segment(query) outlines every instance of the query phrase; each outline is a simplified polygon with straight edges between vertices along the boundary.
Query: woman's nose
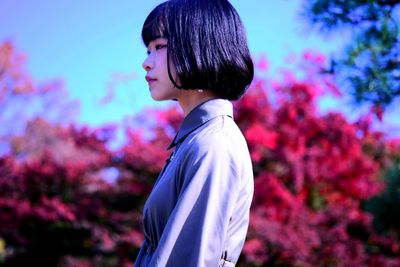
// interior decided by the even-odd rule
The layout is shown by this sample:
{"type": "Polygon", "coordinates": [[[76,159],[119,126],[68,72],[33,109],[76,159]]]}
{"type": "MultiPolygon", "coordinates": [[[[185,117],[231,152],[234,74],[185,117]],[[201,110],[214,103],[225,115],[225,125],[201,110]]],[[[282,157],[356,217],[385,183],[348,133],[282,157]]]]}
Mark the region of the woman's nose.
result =
{"type": "Polygon", "coordinates": [[[148,55],[144,61],[143,60],[142,66],[144,69],[144,70],[148,71],[152,69],[153,67],[153,63],[151,59],[151,55],[148,55]]]}

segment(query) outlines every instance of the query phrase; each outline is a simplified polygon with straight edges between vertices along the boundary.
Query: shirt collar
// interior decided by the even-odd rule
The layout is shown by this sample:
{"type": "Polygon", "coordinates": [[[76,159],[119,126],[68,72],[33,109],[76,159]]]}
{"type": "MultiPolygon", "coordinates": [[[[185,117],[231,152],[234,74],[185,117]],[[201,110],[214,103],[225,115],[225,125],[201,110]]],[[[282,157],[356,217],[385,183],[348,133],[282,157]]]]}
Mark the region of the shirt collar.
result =
{"type": "Polygon", "coordinates": [[[180,128],[172,142],[167,149],[169,149],[175,146],[179,143],[183,141],[189,134],[202,125],[208,121],[216,117],[220,116],[225,115],[229,116],[233,118],[233,108],[232,103],[227,100],[218,98],[216,99],[212,99],[202,103],[193,109],[184,119],[180,128]]]}

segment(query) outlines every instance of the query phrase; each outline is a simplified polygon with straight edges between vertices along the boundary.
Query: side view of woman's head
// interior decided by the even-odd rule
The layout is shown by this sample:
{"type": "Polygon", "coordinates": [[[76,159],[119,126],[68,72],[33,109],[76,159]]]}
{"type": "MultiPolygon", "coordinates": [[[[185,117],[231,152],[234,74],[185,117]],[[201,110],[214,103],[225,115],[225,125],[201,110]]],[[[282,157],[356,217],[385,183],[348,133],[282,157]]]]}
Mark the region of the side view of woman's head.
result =
{"type": "Polygon", "coordinates": [[[200,89],[213,91],[218,97],[230,100],[235,100],[241,97],[252,81],[254,73],[253,64],[248,48],[245,31],[240,18],[233,6],[226,0],[170,0],[159,5],[150,13],[144,23],[142,31],[142,39],[147,48],[152,41],[162,38],[166,41],[168,76],[174,86],[180,89],[200,89]]]}

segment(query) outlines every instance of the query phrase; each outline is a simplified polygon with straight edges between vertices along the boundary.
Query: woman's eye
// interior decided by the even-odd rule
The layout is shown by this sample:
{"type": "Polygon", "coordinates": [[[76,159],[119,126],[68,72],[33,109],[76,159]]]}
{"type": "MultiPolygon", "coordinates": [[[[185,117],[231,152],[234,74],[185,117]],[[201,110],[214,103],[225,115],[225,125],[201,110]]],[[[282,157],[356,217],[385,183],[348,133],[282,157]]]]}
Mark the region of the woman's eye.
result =
{"type": "MultiPolygon", "coordinates": [[[[167,45],[165,44],[158,44],[160,45],[156,45],[154,48],[155,50],[159,50],[167,47],[167,45]]],[[[147,55],[150,55],[152,51],[148,50],[146,51],[147,55]]]]}
{"type": "Polygon", "coordinates": [[[157,50],[164,48],[165,48],[168,46],[163,44],[162,45],[160,44],[161,45],[156,45],[155,48],[157,50]]]}

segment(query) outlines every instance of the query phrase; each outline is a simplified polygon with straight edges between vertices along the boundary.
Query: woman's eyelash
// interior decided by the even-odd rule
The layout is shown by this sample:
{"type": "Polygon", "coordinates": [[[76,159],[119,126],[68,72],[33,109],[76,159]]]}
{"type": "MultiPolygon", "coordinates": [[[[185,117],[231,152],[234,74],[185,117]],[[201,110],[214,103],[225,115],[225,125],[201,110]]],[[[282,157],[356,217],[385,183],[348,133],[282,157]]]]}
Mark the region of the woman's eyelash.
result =
{"type": "Polygon", "coordinates": [[[157,45],[155,46],[156,50],[161,49],[167,47],[167,45],[157,45]]]}
{"type": "MultiPolygon", "coordinates": [[[[155,48],[155,50],[159,50],[160,49],[165,48],[168,46],[165,44],[159,44],[161,45],[156,45],[155,48]]],[[[148,50],[147,50],[146,54],[147,52],[147,56],[148,55],[152,52],[148,50]]]]}

